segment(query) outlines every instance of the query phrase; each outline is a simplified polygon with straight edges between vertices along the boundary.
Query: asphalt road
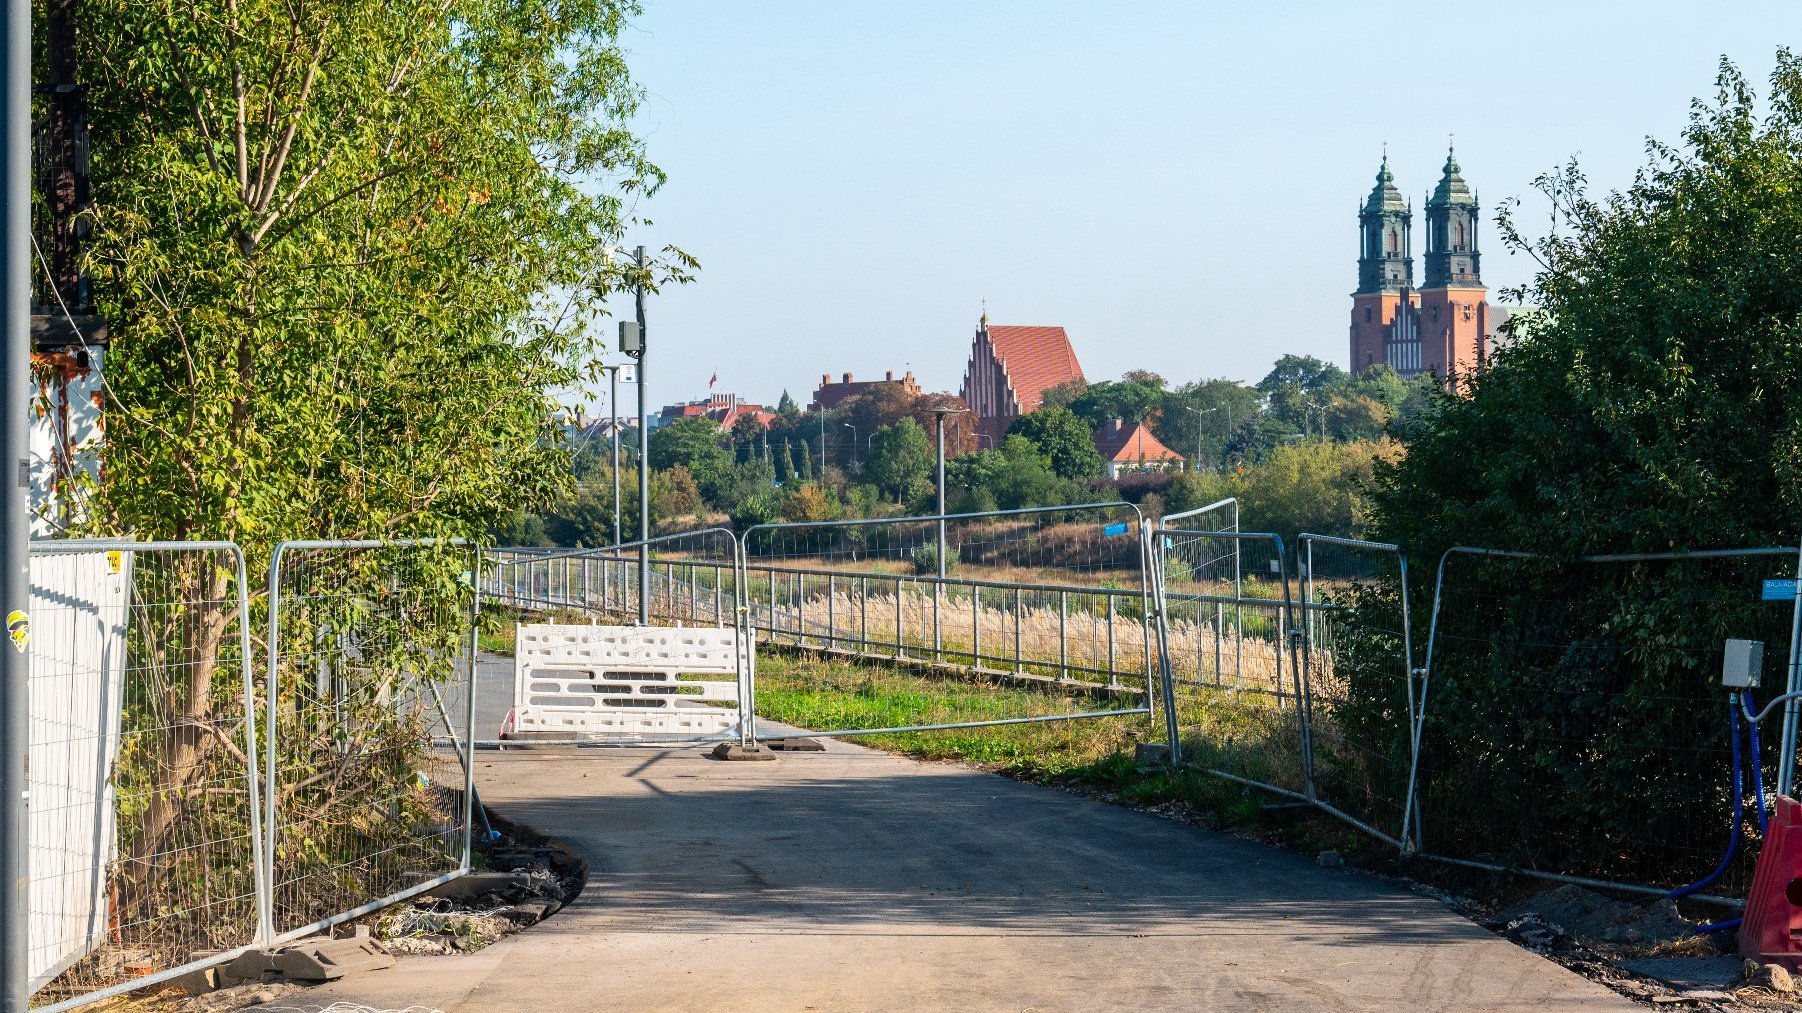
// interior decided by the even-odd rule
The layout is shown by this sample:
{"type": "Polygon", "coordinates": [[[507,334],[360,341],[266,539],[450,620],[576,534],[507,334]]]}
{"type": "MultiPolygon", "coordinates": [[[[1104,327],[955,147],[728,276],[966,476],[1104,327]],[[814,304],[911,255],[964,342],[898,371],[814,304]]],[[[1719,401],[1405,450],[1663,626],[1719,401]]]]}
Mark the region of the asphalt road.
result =
{"type": "Polygon", "coordinates": [[[774,762],[730,763],[708,759],[701,748],[553,749],[478,754],[483,798],[498,811],[573,843],[592,864],[587,889],[575,903],[542,924],[474,955],[417,958],[296,997],[309,1006],[348,1001],[383,1011],[415,1006],[446,1011],[1182,1010],[1631,1010],[1628,1000],[1490,934],[1437,903],[1356,873],[1320,868],[1303,856],[980,772],[912,761],[835,742],[827,753],[788,755],[774,762]]]}

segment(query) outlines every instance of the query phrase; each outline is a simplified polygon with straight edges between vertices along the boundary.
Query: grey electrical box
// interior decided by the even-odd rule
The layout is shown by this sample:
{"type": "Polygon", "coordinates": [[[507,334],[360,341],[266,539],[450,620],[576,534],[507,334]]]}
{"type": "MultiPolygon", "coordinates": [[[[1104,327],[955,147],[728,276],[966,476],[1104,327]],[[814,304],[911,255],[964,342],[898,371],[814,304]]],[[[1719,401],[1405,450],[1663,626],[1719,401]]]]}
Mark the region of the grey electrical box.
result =
{"type": "Polygon", "coordinates": [[[1760,684],[1763,662],[1764,645],[1762,641],[1727,639],[1725,645],[1722,678],[1723,686],[1730,688],[1757,688],[1760,684]]]}
{"type": "Polygon", "coordinates": [[[624,353],[635,354],[642,352],[642,338],[639,326],[635,321],[622,321],[618,323],[619,350],[624,353]]]}

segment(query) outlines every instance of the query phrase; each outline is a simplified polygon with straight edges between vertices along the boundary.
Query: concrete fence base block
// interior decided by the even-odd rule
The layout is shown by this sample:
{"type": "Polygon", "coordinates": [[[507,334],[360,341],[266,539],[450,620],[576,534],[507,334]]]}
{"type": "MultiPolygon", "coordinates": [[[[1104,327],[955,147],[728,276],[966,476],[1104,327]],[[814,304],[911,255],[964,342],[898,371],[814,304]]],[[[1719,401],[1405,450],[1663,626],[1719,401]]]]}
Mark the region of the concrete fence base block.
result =
{"type": "Polygon", "coordinates": [[[822,752],[826,750],[826,746],[822,740],[810,737],[790,737],[766,740],[763,744],[771,749],[782,752],[822,752]]]}
{"type": "Polygon", "coordinates": [[[309,938],[272,950],[246,952],[220,969],[219,979],[228,984],[262,981],[274,978],[311,982],[333,981],[350,974],[392,967],[396,960],[368,938],[309,938]]]}
{"type": "Polygon", "coordinates": [[[732,761],[767,761],[776,759],[775,751],[763,743],[747,746],[737,743],[720,743],[713,748],[711,755],[716,759],[732,761]]]}
{"type": "Polygon", "coordinates": [[[1134,758],[1135,765],[1144,766],[1168,766],[1171,751],[1166,743],[1141,743],[1136,744],[1134,758]]]}

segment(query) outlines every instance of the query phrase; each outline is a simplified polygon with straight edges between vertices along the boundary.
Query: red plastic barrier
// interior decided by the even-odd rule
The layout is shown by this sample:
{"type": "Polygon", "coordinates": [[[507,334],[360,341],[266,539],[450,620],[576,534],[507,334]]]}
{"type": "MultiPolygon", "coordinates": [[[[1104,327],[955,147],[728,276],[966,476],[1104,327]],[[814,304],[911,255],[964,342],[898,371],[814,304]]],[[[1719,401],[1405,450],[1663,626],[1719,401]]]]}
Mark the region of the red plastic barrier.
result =
{"type": "Polygon", "coordinates": [[[1802,970],[1802,802],[1779,795],[1755,869],[1754,879],[1738,934],[1739,953],[1742,957],[1783,966],[1792,972],[1802,970]]]}

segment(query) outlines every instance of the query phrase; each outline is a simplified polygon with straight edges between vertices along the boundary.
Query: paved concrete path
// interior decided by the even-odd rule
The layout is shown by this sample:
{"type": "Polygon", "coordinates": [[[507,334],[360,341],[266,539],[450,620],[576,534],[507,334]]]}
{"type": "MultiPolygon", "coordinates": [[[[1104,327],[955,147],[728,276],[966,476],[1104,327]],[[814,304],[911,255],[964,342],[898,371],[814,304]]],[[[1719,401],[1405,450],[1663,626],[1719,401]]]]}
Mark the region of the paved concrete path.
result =
{"type": "Polygon", "coordinates": [[[836,743],[828,753],[789,755],[773,763],[724,763],[695,748],[480,753],[479,779],[490,806],[579,847],[591,863],[590,881],[579,901],[540,925],[472,956],[418,958],[294,998],[309,1007],[343,1000],[388,1010],[418,1005],[451,1011],[619,1010],[623,1011],[1092,1010],[1630,1010],[1628,1000],[1487,933],[1432,901],[1352,873],[1321,869],[1302,856],[967,769],[913,761],[836,743]]]}

